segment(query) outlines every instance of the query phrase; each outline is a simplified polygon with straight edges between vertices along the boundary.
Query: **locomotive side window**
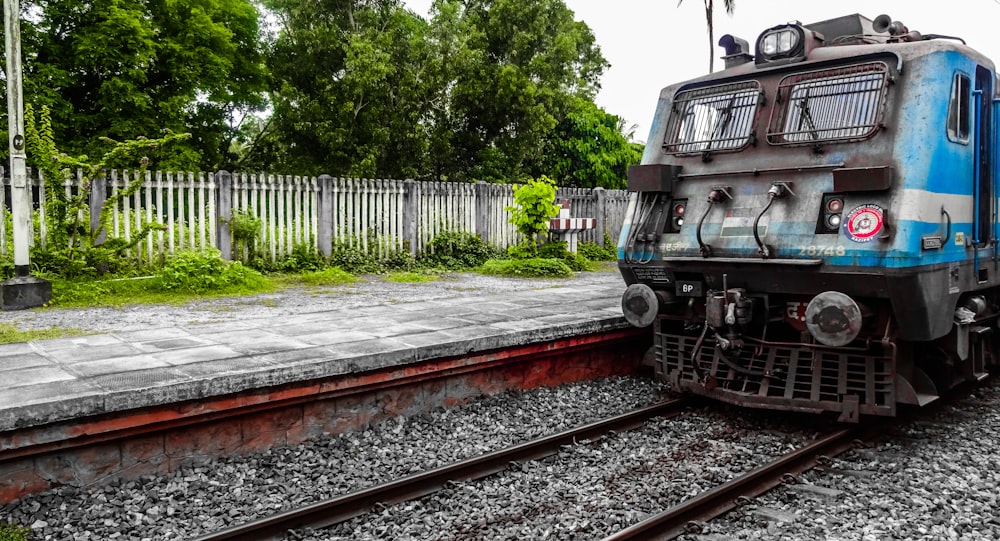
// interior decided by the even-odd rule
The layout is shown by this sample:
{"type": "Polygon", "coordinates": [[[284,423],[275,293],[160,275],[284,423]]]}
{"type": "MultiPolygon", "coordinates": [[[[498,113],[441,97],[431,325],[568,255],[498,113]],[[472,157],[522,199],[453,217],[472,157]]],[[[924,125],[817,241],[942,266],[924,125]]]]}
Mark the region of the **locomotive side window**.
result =
{"type": "Polygon", "coordinates": [[[774,107],[768,129],[767,140],[771,145],[795,145],[864,140],[874,134],[880,126],[887,83],[888,69],[884,63],[877,62],[849,67],[791,75],[784,78],[779,84],[777,100],[784,105],[774,107]]]}
{"type": "Polygon", "coordinates": [[[948,135],[950,140],[962,143],[968,143],[970,134],[970,78],[963,74],[956,74],[953,84],[949,104],[947,126],[948,135]]]}
{"type": "Polygon", "coordinates": [[[671,154],[701,153],[711,151],[739,151],[751,142],[754,122],[762,93],[758,81],[738,83],[679,92],[674,98],[664,142],[664,152],[671,154]]]}

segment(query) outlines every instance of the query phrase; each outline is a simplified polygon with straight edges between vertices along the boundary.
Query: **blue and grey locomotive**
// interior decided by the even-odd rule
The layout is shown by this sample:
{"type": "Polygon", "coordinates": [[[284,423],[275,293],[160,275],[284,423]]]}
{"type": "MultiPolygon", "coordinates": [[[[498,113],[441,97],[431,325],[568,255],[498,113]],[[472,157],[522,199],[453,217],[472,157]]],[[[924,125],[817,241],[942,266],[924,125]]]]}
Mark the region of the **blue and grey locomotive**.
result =
{"type": "Polygon", "coordinates": [[[1000,288],[997,149],[998,81],[993,63],[958,38],[914,32],[883,14],[873,21],[854,14],[813,24],[783,24],[760,34],[752,54],[748,42],[728,35],[719,40],[726,51],[725,70],[668,87],[661,92],[642,164],[629,169],[630,202],[618,245],[619,269],[629,285],[621,303],[630,324],[654,329],[654,372],[677,388],[743,406],[784,410],[839,413],[841,420],[854,421],[861,415],[895,416],[898,404],[924,405],[958,382],[983,378],[996,359],[1000,288]]]}

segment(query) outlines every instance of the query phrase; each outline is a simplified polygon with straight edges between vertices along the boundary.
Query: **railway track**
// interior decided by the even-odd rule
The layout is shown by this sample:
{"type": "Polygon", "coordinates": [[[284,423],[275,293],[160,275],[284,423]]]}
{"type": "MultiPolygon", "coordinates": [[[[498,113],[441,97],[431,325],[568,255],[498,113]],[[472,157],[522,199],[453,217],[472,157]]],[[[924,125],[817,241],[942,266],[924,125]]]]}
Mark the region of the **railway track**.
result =
{"type": "Polygon", "coordinates": [[[194,541],[221,541],[282,539],[289,530],[324,528],[363,514],[379,504],[391,504],[418,498],[439,490],[448,483],[478,479],[504,470],[513,462],[536,460],[557,453],[561,447],[596,438],[610,433],[633,429],[653,418],[676,416],[689,402],[684,399],[675,399],[528,442],[512,446],[502,450],[459,462],[355,492],[197,537],[194,541]]]}
{"type": "Polygon", "coordinates": [[[700,494],[613,535],[606,537],[603,541],[633,541],[673,539],[685,533],[697,533],[702,522],[721,515],[737,507],[740,503],[767,491],[814,467],[825,457],[833,457],[850,449],[862,431],[856,426],[836,431],[712,489],[700,494]]]}

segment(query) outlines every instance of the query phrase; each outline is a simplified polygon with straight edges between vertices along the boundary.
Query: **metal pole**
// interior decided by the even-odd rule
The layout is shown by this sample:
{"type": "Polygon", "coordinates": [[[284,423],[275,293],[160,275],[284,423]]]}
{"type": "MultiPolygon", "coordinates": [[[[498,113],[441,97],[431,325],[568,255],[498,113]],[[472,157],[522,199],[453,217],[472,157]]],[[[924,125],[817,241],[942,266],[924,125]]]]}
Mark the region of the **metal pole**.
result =
{"type": "Polygon", "coordinates": [[[29,247],[32,241],[31,223],[32,215],[32,194],[27,179],[23,109],[21,60],[19,25],[19,0],[4,0],[7,92],[12,196],[13,233],[15,276],[0,283],[0,310],[18,310],[44,305],[52,299],[51,282],[30,275],[29,247]]]}
{"type": "Polygon", "coordinates": [[[19,0],[4,0],[8,120],[11,166],[13,234],[15,274],[19,277],[28,276],[30,270],[29,247],[31,240],[31,191],[27,181],[23,110],[21,58],[19,27],[19,0]]]}

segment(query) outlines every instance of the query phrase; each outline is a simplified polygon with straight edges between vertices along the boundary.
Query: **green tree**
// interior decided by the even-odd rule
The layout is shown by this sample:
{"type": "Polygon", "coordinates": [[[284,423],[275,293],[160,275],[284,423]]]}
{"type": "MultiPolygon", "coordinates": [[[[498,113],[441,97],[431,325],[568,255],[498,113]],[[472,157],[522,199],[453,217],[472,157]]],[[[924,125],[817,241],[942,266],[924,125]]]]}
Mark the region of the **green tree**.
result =
{"type": "Polygon", "coordinates": [[[22,20],[25,78],[25,101],[50,108],[54,132],[62,148],[74,155],[102,155],[101,136],[119,140],[157,134],[162,129],[192,133],[192,139],[180,144],[171,166],[213,168],[226,166],[233,129],[226,122],[234,113],[263,108],[266,77],[259,37],[258,12],[248,0],[43,0],[24,4],[24,10],[32,15],[22,20]]]}
{"type": "Polygon", "coordinates": [[[514,181],[527,177],[544,159],[544,140],[571,108],[576,97],[592,99],[599,88],[599,78],[608,64],[602,55],[588,26],[575,18],[562,0],[436,0],[433,26],[444,25],[463,35],[450,42],[461,44],[456,53],[461,59],[452,69],[450,80],[440,89],[439,98],[446,104],[448,145],[453,151],[452,162],[440,168],[451,178],[514,181]]]}
{"type": "Polygon", "coordinates": [[[269,62],[274,84],[272,94],[274,111],[268,131],[253,150],[254,162],[264,167],[295,167],[298,171],[362,176],[415,177],[425,171],[428,145],[424,118],[430,96],[424,72],[430,45],[426,40],[427,22],[401,7],[399,0],[268,0],[267,6],[280,18],[280,29],[269,62]]]}
{"type": "MultiPolygon", "coordinates": [[[[714,28],[714,0],[703,0],[705,11],[707,29],[709,46],[709,72],[714,71],[714,53],[715,49],[714,28]]],[[[732,15],[735,9],[735,0],[723,0],[724,6],[727,14],[732,15]]],[[[678,7],[682,4],[683,0],[678,0],[678,7]]]]}
{"type": "Polygon", "coordinates": [[[545,146],[546,151],[542,166],[544,172],[558,181],[561,186],[569,186],[593,188],[598,186],[610,189],[623,189],[626,185],[627,168],[640,162],[644,145],[633,142],[631,133],[625,133],[625,121],[620,117],[608,113],[588,100],[577,98],[573,108],[552,132],[545,146]]]}

